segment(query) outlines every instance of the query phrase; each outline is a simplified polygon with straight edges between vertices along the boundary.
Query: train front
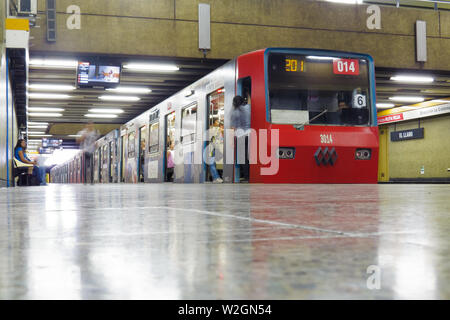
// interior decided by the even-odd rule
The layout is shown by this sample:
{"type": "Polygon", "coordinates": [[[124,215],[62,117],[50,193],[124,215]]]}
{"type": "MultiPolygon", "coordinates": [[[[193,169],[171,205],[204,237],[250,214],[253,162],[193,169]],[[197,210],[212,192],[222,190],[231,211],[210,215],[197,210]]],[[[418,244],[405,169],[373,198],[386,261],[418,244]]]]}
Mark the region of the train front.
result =
{"type": "MultiPolygon", "coordinates": [[[[264,53],[264,100],[264,109],[252,108],[255,130],[268,129],[269,137],[275,138],[274,131],[278,129],[279,139],[267,139],[268,149],[275,153],[278,163],[272,163],[272,170],[267,170],[267,165],[259,163],[251,169],[251,178],[252,182],[275,183],[376,183],[378,166],[378,130],[376,117],[374,63],[369,55],[316,50],[276,49],[266,49],[264,53]]],[[[258,132],[259,139],[264,137],[258,132]]]]}

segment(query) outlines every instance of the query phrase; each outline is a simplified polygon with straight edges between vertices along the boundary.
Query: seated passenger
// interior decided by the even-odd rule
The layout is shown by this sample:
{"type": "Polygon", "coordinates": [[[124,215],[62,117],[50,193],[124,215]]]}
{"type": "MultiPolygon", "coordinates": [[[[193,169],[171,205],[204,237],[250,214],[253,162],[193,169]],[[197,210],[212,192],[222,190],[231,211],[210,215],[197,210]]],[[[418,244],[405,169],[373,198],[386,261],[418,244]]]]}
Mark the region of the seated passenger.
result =
{"type": "Polygon", "coordinates": [[[45,176],[46,172],[46,170],[45,166],[37,166],[37,161],[31,161],[26,154],[27,142],[23,139],[19,139],[15,147],[14,152],[14,157],[19,161],[26,164],[31,164],[34,166],[29,168],[29,174],[31,174],[37,178],[39,182],[40,185],[43,186],[47,185],[46,182],[45,176]]]}

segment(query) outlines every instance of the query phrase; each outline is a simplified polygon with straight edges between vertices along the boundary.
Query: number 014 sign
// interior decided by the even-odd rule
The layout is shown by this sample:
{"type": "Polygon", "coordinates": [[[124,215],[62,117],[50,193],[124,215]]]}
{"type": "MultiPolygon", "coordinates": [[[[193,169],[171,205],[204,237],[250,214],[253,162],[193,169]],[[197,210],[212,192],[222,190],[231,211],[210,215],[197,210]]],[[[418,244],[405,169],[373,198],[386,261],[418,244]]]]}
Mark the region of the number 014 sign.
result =
{"type": "Polygon", "coordinates": [[[333,70],[334,74],[353,75],[359,75],[359,61],[356,59],[337,59],[333,60],[333,70]]]}

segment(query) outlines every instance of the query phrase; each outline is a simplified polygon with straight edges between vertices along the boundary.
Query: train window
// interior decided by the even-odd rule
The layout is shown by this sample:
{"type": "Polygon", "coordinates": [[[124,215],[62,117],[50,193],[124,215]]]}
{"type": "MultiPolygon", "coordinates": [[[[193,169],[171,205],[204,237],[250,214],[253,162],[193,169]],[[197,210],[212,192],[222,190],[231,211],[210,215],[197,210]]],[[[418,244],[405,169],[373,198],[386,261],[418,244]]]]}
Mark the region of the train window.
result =
{"type": "Polygon", "coordinates": [[[342,57],[308,56],[304,55],[280,53],[270,53],[268,63],[268,92],[271,117],[272,123],[289,124],[301,124],[308,122],[312,124],[331,125],[368,125],[372,108],[370,94],[369,65],[367,60],[342,57]]]}
{"type": "Polygon", "coordinates": [[[135,156],[135,132],[132,132],[128,134],[128,158],[134,158],[135,156]]]}
{"type": "Polygon", "coordinates": [[[195,138],[196,129],[197,115],[197,103],[196,103],[184,108],[182,112],[182,117],[181,138],[181,142],[184,144],[190,143],[194,142],[195,138]]]}
{"type": "Polygon", "coordinates": [[[157,122],[150,125],[149,140],[149,152],[152,153],[157,153],[159,150],[159,122],[157,122]]]}

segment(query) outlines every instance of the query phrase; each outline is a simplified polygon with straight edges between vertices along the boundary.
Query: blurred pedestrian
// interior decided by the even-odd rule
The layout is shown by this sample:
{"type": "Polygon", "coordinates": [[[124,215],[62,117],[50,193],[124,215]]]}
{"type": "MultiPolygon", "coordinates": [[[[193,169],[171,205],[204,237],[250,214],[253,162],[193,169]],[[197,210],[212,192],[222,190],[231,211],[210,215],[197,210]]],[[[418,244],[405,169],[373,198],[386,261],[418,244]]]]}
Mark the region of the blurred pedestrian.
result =
{"type": "Polygon", "coordinates": [[[87,184],[89,176],[90,183],[93,183],[93,154],[96,148],[96,141],[100,136],[99,132],[95,128],[93,122],[90,122],[85,125],[84,129],[80,131],[77,135],[79,136],[76,140],[79,145],[80,143],[80,149],[83,150],[85,158],[85,173],[84,180],[87,184]],[[89,169],[89,175],[88,172],[88,167],[89,169]]]}

